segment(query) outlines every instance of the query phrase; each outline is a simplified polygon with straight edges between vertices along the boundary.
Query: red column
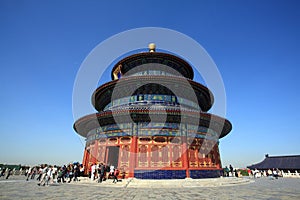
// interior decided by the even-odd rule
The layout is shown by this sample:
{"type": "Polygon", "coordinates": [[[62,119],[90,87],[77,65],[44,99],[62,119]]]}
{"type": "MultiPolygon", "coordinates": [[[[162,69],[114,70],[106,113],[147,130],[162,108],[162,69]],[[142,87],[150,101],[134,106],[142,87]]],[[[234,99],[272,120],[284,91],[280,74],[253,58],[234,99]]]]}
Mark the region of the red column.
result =
{"type": "Polygon", "coordinates": [[[85,147],[83,161],[82,163],[84,167],[84,173],[87,174],[88,172],[89,164],[88,166],[89,162],[89,152],[85,147]]]}
{"type": "Polygon", "coordinates": [[[182,158],[183,166],[186,171],[186,178],[189,178],[190,177],[189,170],[188,155],[188,149],[187,138],[186,136],[182,136],[182,158]]]}
{"type": "Polygon", "coordinates": [[[129,173],[128,177],[134,177],[134,170],[136,166],[137,150],[137,136],[132,136],[132,140],[130,148],[129,169],[129,173]]]}
{"type": "Polygon", "coordinates": [[[84,151],[83,160],[82,159],[82,163],[85,167],[86,157],[87,151],[85,147],[84,151]]]}
{"type": "Polygon", "coordinates": [[[90,145],[90,152],[91,158],[90,162],[94,163],[93,164],[97,162],[96,155],[96,140],[93,145],[90,145]]]}
{"type": "Polygon", "coordinates": [[[95,158],[95,162],[98,162],[99,161],[98,154],[98,140],[95,140],[94,151],[93,150],[94,155],[93,155],[95,158]]]}
{"type": "Polygon", "coordinates": [[[214,150],[214,154],[217,168],[220,169],[222,169],[221,161],[220,156],[218,144],[216,144],[214,150]]]}

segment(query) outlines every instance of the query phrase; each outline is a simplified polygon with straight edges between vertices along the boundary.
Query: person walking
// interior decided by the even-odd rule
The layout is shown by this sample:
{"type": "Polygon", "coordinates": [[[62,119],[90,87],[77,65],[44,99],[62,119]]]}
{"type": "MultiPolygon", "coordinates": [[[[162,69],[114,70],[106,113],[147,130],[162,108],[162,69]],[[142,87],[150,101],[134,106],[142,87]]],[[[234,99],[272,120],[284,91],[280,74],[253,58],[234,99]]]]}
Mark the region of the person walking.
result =
{"type": "Polygon", "coordinates": [[[230,171],[228,167],[226,166],[225,165],[224,171],[225,177],[229,177],[229,173],[230,171]]]}
{"type": "Polygon", "coordinates": [[[40,181],[41,181],[41,180],[43,169],[43,167],[45,166],[41,165],[38,170],[38,176],[37,180],[40,181]]]}
{"type": "Polygon", "coordinates": [[[42,171],[40,181],[37,185],[42,186],[40,185],[45,186],[45,184],[47,180],[47,176],[48,168],[46,164],[42,167],[42,171]]]}
{"type": "Polygon", "coordinates": [[[80,177],[84,176],[84,171],[85,169],[83,165],[84,164],[80,164],[80,175],[78,176],[82,176],[80,177]]]}
{"type": "Polygon", "coordinates": [[[65,165],[63,166],[58,170],[58,174],[57,181],[58,183],[62,182],[65,183],[66,181],[65,180],[66,170],[66,166],[65,165]]]}
{"type": "Polygon", "coordinates": [[[93,164],[91,167],[91,181],[94,181],[95,177],[96,169],[96,164],[93,164]]]}
{"type": "Polygon", "coordinates": [[[113,175],[114,179],[113,178],[113,183],[117,183],[118,182],[118,178],[117,178],[119,174],[119,170],[116,168],[115,167],[113,175]]]}
{"type": "Polygon", "coordinates": [[[37,167],[34,167],[32,170],[31,180],[32,179],[34,179],[37,172],[37,167]]]}
{"type": "Polygon", "coordinates": [[[14,169],[10,169],[9,168],[8,173],[6,177],[7,180],[11,174],[13,170],[14,169]]]}
{"type": "Polygon", "coordinates": [[[72,180],[74,176],[74,170],[73,165],[71,162],[67,167],[67,171],[69,179],[68,183],[70,183],[72,180]]]}
{"type": "Polygon", "coordinates": [[[113,165],[111,165],[110,168],[110,176],[113,176],[114,172],[114,168],[115,169],[113,165]]]}
{"type": "Polygon", "coordinates": [[[51,183],[53,183],[53,174],[52,176],[53,170],[53,166],[49,166],[49,167],[46,174],[45,180],[45,184],[48,185],[49,185],[49,181],[51,183]]]}
{"type": "Polygon", "coordinates": [[[77,162],[74,166],[74,181],[79,181],[78,177],[80,176],[80,172],[79,165],[77,162]]]}
{"type": "Polygon", "coordinates": [[[234,170],[231,164],[230,165],[229,167],[232,178],[234,175],[233,171],[234,173],[234,170]]]}
{"type": "Polygon", "coordinates": [[[98,183],[102,183],[103,179],[104,179],[105,169],[105,165],[102,163],[100,163],[98,169],[98,177],[99,175],[98,179],[98,183]]]}
{"type": "Polygon", "coordinates": [[[4,166],[3,169],[1,171],[0,177],[3,176],[5,176],[6,168],[4,166]]]}
{"type": "Polygon", "coordinates": [[[28,181],[30,176],[31,176],[32,170],[32,168],[30,166],[27,172],[27,176],[26,181],[28,181]]]}
{"type": "Polygon", "coordinates": [[[108,180],[110,176],[110,166],[108,163],[105,167],[105,172],[106,170],[105,175],[106,173],[106,178],[104,179],[108,180]]]}

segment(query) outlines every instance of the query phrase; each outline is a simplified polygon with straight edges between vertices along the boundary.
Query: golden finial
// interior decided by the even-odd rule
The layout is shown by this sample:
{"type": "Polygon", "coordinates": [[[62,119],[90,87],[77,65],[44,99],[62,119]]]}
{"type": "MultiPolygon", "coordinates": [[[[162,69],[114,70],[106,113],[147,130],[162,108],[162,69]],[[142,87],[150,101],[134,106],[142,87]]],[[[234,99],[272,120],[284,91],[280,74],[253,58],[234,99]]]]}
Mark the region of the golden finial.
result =
{"type": "Polygon", "coordinates": [[[155,52],[156,45],[154,44],[156,43],[151,43],[148,45],[149,51],[150,52],[155,52]]]}

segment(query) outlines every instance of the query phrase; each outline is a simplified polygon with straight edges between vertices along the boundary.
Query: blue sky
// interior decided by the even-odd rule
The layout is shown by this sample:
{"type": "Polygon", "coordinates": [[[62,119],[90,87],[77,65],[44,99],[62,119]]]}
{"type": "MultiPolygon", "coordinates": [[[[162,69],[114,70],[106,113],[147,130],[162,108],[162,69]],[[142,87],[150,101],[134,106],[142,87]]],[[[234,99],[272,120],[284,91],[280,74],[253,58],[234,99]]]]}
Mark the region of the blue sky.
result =
{"type": "Polygon", "coordinates": [[[238,168],[263,160],[264,154],[277,155],[287,155],[300,154],[299,139],[300,81],[298,77],[300,73],[300,3],[296,1],[159,1],[70,1],[30,1],[0,0],[0,76],[1,90],[0,107],[1,111],[0,128],[0,163],[28,164],[51,163],[63,164],[72,161],[82,161],[84,145],[72,128],[74,120],[72,113],[72,94],[74,81],[81,64],[90,51],[101,42],[109,37],[125,30],[142,27],[164,27],[184,33],[194,39],[203,46],[216,63],[224,81],[227,98],[227,118],[233,123],[233,131],[220,141],[221,158],[224,166],[231,163],[238,168]]]}

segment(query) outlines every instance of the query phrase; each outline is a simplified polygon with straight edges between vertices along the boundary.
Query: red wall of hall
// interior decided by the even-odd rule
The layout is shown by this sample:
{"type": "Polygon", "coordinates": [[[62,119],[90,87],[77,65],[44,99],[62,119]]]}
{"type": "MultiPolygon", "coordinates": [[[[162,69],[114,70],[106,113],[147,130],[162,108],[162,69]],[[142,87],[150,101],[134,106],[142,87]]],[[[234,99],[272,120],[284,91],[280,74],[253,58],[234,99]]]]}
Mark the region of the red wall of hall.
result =
{"type": "MultiPolygon", "coordinates": [[[[121,172],[120,174],[124,173],[126,178],[133,177],[135,169],[143,170],[144,169],[164,169],[168,170],[191,169],[221,169],[221,163],[218,145],[218,143],[211,141],[207,141],[203,142],[203,139],[191,138],[177,137],[157,136],[138,138],[134,136],[132,137],[128,137],[108,138],[96,140],[91,143],[87,143],[84,153],[83,164],[85,167],[85,173],[88,174],[93,163],[104,163],[108,164],[108,155],[109,147],[115,146],[119,147],[118,158],[118,164],[117,168],[119,168],[121,172]]],[[[186,177],[189,177],[188,172],[186,177]]]]}

